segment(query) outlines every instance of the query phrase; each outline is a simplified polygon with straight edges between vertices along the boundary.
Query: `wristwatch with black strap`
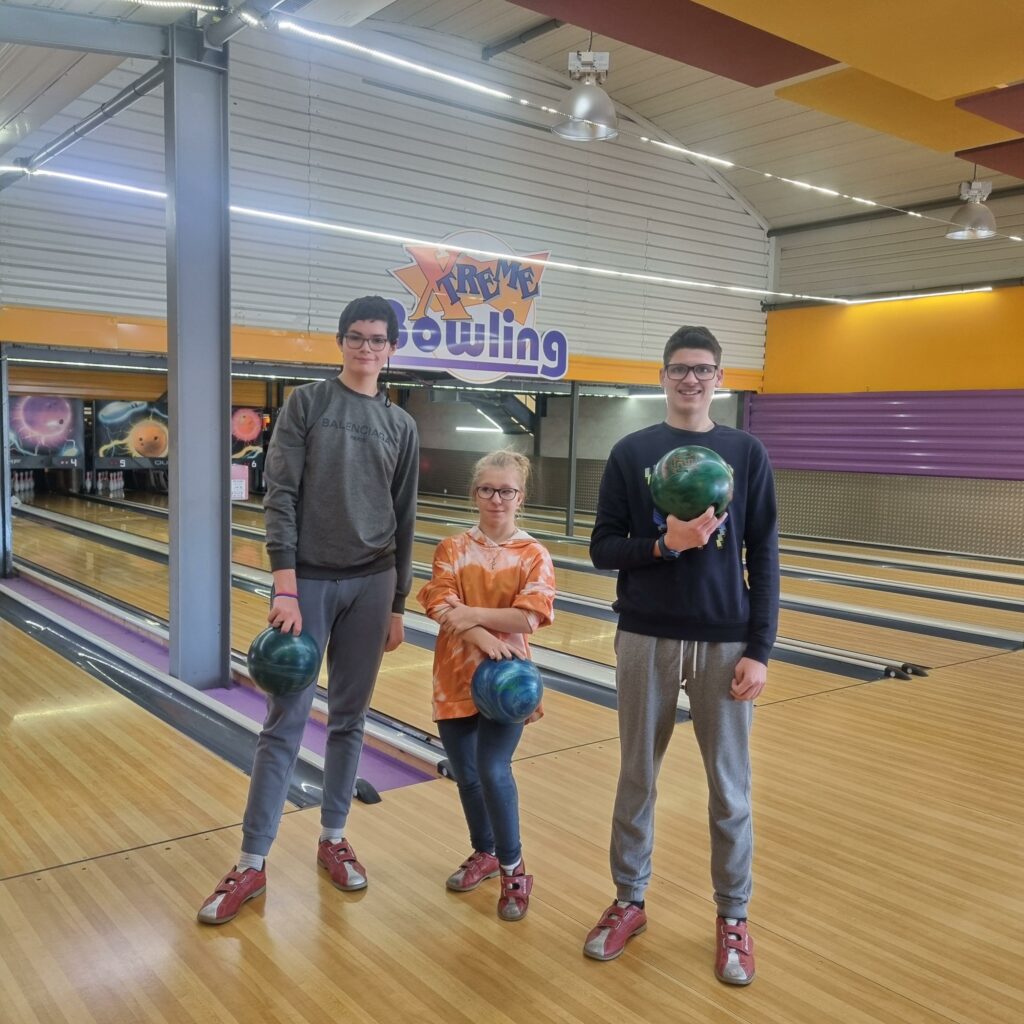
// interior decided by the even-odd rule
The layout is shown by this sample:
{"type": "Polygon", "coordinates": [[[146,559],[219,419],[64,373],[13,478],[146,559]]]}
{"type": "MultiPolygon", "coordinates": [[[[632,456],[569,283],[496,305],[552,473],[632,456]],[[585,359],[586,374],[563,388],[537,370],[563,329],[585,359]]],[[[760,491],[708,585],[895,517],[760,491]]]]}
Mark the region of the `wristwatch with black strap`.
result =
{"type": "Polygon", "coordinates": [[[664,534],[660,534],[657,540],[657,545],[662,558],[668,560],[673,560],[679,557],[681,552],[677,550],[669,548],[666,543],[664,534]]]}

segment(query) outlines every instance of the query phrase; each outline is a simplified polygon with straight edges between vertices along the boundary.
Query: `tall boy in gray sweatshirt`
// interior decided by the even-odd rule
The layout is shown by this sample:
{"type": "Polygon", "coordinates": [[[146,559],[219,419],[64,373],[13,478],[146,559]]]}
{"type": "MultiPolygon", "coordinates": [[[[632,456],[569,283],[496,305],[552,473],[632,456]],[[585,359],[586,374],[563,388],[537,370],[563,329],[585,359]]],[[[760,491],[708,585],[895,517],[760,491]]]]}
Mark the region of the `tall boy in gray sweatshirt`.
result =
{"type": "MultiPolygon", "coordinates": [[[[269,622],[284,632],[308,632],[328,659],[328,725],[318,862],[340,890],[364,889],[368,877],[344,835],[362,743],[365,718],[383,654],[398,647],[404,638],[402,614],[412,579],[412,554],[418,474],[418,436],[413,419],[378,390],[379,373],[396,348],[399,329],[395,313],[383,297],[369,296],[352,301],[341,314],[337,339],[345,361],[339,377],[299,387],[286,400],[271,439],[265,464],[267,546],[274,582],[269,622]]],[[[227,873],[198,911],[201,923],[223,924],[266,888],[266,857],[274,840],[315,691],[314,686],[294,695],[268,698],[267,717],[257,745],[243,825],[243,842],[237,865],[227,873]]]]}

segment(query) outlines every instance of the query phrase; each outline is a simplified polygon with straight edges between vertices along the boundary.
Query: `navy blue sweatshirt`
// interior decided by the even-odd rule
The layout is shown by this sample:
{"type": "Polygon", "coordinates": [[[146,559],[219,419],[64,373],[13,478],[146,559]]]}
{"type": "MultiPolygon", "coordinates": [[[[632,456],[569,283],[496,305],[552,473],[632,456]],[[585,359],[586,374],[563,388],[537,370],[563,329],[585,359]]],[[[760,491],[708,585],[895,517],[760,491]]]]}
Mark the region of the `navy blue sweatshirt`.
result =
{"type": "Polygon", "coordinates": [[[625,436],[612,450],[602,478],[595,526],[591,537],[590,554],[596,568],[618,570],[616,603],[620,629],[638,634],[676,639],[715,642],[747,642],[745,656],[767,664],[777,631],[779,588],[777,517],[773,476],[765,449],[756,438],[740,430],[718,425],[708,432],[685,431],[662,423],[625,436]],[[656,463],[668,451],[688,444],[714,449],[734,470],[734,493],[725,523],[703,548],[686,550],[675,560],[658,559],[653,552],[659,529],[647,479],[656,463]],[[749,584],[744,579],[743,547],[749,584]]]}

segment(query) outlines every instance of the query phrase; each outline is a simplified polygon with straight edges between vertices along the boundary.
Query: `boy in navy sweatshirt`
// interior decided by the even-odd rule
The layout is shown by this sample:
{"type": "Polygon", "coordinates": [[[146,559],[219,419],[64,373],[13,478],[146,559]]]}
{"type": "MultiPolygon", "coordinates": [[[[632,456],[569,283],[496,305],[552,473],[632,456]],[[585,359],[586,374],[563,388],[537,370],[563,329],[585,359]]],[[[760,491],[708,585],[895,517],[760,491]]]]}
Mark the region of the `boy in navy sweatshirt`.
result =
{"type": "Polygon", "coordinates": [[[623,437],[613,448],[602,479],[590,551],[595,567],[618,570],[616,654],[621,763],[612,827],[611,864],[617,897],[585,939],[584,954],[603,961],[618,957],[630,937],[647,927],[643,897],[651,876],[656,779],[672,733],[680,687],[685,684],[695,734],[704,763],[710,792],[711,870],[718,912],[715,973],[721,982],[744,985],[754,980],[753,944],[745,925],[751,888],[752,832],[751,828],[749,738],[753,701],[766,685],[767,665],[777,629],[779,580],[776,505],[771,467],[762,444],[746,432],[714,424],[709,415],[711,401],[722,377],[720,344],[705,327],[682,327],[667,341],[660,378],[667,400],[667,421],[623,437]],[[667,451],[694,444],[716,451],[734,470],[734,497],[725,513],[717,518],[713,507],[694,520],[663,519],[653,506],[648,481],[654,466],[667,451]]]}

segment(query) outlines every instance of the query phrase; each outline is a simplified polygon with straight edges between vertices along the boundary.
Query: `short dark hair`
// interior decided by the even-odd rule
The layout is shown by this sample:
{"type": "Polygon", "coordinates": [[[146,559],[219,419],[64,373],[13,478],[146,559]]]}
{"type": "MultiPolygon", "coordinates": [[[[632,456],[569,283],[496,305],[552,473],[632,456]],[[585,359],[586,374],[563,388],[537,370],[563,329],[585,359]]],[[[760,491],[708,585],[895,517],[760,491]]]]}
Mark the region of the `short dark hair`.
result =
{"type": "Polygon", "coordinates": [[[345,307],[339,318],[338,335],[342,338],[355,321],[384,321],[387,325],[387,338],[393,345],[398,341],[398,318],[393,308],[387,300],[377,294],[354,299],[345,307]]]}
{"type": "Polygon", "coordinates": [[[714,336],[705,326],[683,326],[674,332],[665,346],[663,357],[663,365],[668,365],[671,357],[675,351],[685,348],[700,349],[708,351],[713,354],[715,365],[721,365],[722,355],[722,349],[720,344],[714,336]]]}

